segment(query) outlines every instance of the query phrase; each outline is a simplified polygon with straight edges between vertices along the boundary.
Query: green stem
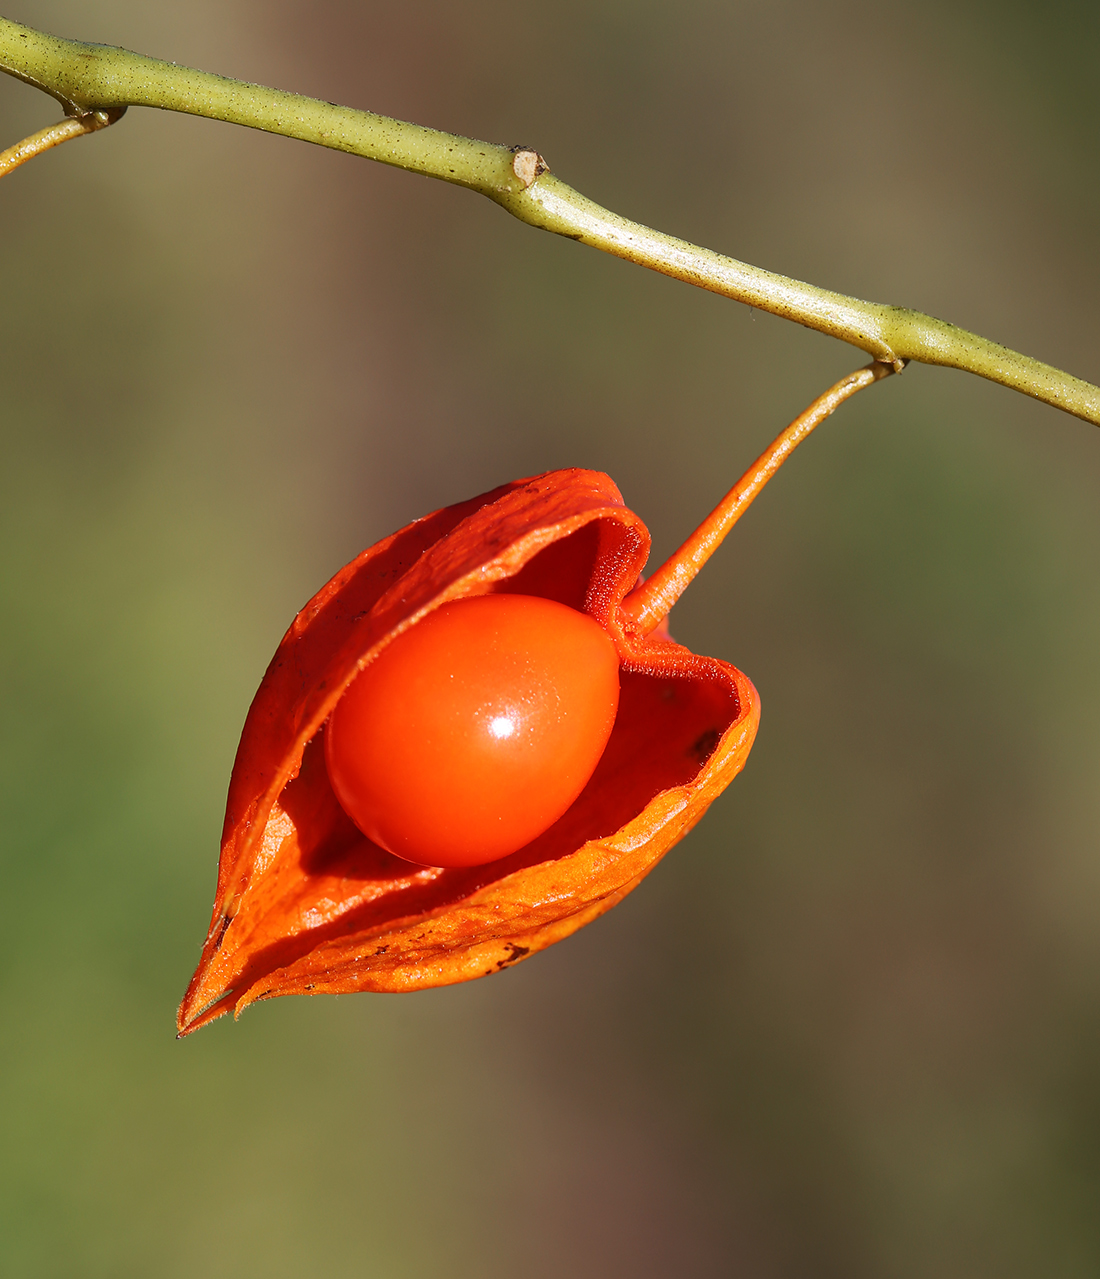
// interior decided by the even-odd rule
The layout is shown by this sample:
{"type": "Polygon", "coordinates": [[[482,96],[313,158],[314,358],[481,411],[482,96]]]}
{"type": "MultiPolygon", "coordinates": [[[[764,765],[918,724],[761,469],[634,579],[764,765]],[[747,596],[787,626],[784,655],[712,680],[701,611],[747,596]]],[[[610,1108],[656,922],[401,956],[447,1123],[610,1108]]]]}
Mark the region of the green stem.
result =
{"type": "Polygon", "coordinates": [[[1100,388],[929,315],[903,308],[862,301],[754,267],[643,226],[605,210],[550,174],[537,152],[477,141],[362,111],[182,67],[112,47],[61,40],[0,17],[0,69],[58,98],[68,115],[85,116],[95,111],[115,113],[128,106],[156,107],[231,122],[345,151],[480,191],[521,220],[849,342],[878,360],[899,367],[907,360],[954,367],[980,375],[1100,425],[1100,388]]]}

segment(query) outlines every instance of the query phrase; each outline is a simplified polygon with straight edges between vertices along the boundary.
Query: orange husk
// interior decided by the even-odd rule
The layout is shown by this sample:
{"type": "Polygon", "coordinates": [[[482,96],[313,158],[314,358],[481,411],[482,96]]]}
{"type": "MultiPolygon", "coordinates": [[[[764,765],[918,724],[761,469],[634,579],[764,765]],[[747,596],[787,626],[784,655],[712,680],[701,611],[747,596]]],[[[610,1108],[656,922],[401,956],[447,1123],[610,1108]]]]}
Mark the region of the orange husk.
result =
{"type": "Polygon", "coordinates": [[[259,1000],[287,994],[414,990],[488,976],[567,936],[620,901],[694,824],[745,764],[759,721],[759,699],[750,681],[729,663],[696,655],[671,640],[663,626],[644,636],[623,603],[647,559],[650,535],[605,474],[573,469],[520,480],[417,521],[362,553],[334,577],[298,614],[275,654],[246,718],[229,788],[215,905],[201,959],[178,1013],[180,1035],[259,1000]],[[369,842],[343,813],[329,786],[322,749],[325,721],[353,678],[394,638],[445,602],[495,591],[545,596],[593,615],[613,637],[622,661],[620,708],[611,739],[592,779],[571,808],[543,835],[507,858],[479,867],[437,870],[407,863],[369,842]]]}

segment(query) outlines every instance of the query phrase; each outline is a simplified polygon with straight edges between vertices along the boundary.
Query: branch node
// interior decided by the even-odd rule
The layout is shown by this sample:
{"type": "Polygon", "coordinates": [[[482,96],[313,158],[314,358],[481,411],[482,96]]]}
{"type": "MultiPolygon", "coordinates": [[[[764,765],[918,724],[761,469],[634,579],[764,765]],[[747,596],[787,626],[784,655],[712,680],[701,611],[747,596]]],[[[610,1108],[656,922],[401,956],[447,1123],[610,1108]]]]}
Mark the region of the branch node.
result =
{"type": "Polygon", "coordinates": [[[110,126],[125,114],[126,106],[116,108],[67,111],[65,119],[36,133],[0,153],[0,177],[34,157],[66,141],[110,126]]]}
{"type": "Polygon", "coordinates": [[[529,188],[539,176],[549,171],[549,166],[541,154],[532,148],[520,145],[510,148],[513,153],[512,169],[515,175],[525,189],[529,188]]]}
{"type": "Polygon", "coordinates": [[[93,132],[116,123],[126,112],[127,106],[108,108],[88,108],[75,106],[71,111],[66,110],[66,116],[80,121],[84,126],[86,132],[93,132]]]}

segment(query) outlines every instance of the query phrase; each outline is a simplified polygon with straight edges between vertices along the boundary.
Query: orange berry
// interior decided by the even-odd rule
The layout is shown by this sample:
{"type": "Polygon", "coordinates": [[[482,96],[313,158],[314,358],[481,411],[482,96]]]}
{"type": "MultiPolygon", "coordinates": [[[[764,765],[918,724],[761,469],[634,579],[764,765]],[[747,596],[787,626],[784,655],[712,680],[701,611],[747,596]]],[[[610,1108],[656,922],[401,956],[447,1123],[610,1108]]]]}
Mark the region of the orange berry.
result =
{"type": "Polygon", "coordinates": [[[353,681],[331,715],[326,729],[325,750],[330,783],[344,810],[369,839],[402,858],[423,865],[449,867],[481,865],[514,853],[549,828],[572,804],[591,778],[612,731],[619,699],[619,657],[610,636],[591,616],[539,596],[492,594],[445,603],[393,640],[353,681]]]}

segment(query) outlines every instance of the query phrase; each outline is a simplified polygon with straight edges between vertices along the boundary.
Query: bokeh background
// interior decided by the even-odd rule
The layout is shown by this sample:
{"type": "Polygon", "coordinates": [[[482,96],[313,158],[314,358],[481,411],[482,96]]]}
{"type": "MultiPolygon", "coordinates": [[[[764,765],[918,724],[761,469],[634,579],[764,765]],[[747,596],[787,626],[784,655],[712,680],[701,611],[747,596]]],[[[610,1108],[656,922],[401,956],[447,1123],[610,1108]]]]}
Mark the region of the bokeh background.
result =
{"type": "MultiPolygon", "coordinates": [[[[338,154],[212,122],[133,109],[120,126],[40,158],[0,184],[0,790],[3,926],[0,930],[0,1269],[9,1277],[434,1277],[1077,1277],[1100,1273],[1100,437],[1095,428],[960,373],[916,367],[856,400],[799,452],[675,611],[677,638],[745,668],[763,694],[763,728],[745,774],[634,895],[579,936],[494,979],[417,995],[276,1000],[177,1044],[172,1019],[209,921],[224,792],[241,722],[267,659],[297,607],[356,551],[415,516],[520,475],[571,464],[608,470],[668,554],[774,433],[859,357],[831,340],[521,226],[479,196],[338,154]]],[[[922,308],[1100,381],[1100,117],[1095,90],[1100,11],[1086,1],[934,0],[896,10],[862,0],[481,0],[179,0],[5,0],[13,20],[544,152],[557,174],[615,210],[752,262],[854,294],[922,308]]],[[[2,81],[2,146],[56,118],[48,98],[2,81]]]]}

